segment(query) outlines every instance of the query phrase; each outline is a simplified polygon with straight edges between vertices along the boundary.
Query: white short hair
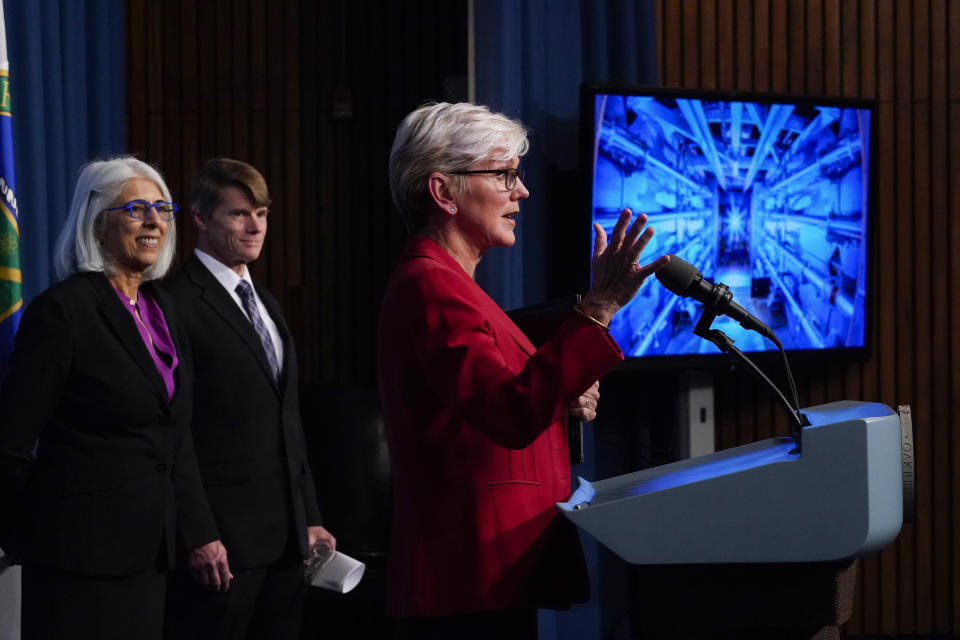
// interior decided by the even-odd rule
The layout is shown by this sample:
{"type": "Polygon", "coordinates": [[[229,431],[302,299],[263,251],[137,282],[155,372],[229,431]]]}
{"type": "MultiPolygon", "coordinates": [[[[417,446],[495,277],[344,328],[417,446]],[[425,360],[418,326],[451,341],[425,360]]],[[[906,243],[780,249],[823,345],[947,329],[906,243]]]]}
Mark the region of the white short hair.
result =
{"type": "MultiPolygon", "coordinates": [[[[172,201],[169,191],[162,177],[154,167],[132,156],[121,156],[110,159],[93,161],[81,168],[67,219],[56,244],[54,259],[54,265],[59,279],[64,279],[73,274],[83,272],[102,272],[110,274],[113,266],[96,237],[100,216],[106,208],[113,206],[128,181],[137,178],[145,178],[155,183],[162,193],[164,200],[172,201]]],[[[170,222],[156,262],[143,272],[144,281],[163,277],[169,269],[175,255],[176,233],[175,220],[170,222]]]]}
{"type": "MultiPolygon", "coordinates": [[[[389,182],[393,200],[410,232],[415,232],[425,226],[430,208],[428,197],[428,176],[434,172],[442,173],[463,170],[483,160],[507,161],[525,154],[529,150],[528,132],[523,124],[500,113],[490,111],[486,106],[469,103],[429,103],[408,114],[399,126],[391,151],[389,165],[389,182]]],[[[465,189],[466,182],[463,176],[452,176],[458,188],[465,189]]]]}

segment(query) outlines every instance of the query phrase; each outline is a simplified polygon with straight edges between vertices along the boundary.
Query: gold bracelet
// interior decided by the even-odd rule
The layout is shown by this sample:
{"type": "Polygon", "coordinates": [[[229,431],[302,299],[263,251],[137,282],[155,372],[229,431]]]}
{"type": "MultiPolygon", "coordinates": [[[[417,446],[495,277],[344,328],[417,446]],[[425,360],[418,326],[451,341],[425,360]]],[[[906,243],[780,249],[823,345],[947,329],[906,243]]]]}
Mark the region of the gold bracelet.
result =
{"type": "Polygon", "coordinates": [[[575,305],[573,310],[586,319],[594,323],[604,329],[605,331],[609,331],[609,326],[603,323],[587,313],[582,309],[580,305],[575,305]]]}

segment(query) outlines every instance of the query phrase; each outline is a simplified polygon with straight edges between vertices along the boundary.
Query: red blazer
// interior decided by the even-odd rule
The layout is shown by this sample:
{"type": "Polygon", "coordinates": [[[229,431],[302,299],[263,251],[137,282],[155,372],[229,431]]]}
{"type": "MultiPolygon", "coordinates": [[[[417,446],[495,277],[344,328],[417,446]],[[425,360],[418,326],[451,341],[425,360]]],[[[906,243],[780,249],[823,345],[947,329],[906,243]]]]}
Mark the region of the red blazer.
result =
{"type": "Polygon", "coordinates": [[[623,359],[617,344],[599,327],[573,312],[556,336],[538,350],[446,251],[429,239],[416,236],[410,240],[388,284],[381,310],[378,341],[379,381],[394,481],[394,513],[388,569],[388,612],[403,616],[434,616],[532,606],[565,606],[586,595],[582,556],[572,526],[559,515],[553,503],[567,499],[571,487],[564,408],[623,359]]]}

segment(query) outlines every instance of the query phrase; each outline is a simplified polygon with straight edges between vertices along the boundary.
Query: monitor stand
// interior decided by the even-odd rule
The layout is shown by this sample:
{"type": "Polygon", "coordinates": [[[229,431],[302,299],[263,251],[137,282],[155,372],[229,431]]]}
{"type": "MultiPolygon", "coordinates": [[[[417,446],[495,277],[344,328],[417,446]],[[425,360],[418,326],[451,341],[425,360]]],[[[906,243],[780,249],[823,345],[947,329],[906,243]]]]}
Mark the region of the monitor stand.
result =
{"type": "Polygon", "coordinates": [[[714,398],[713,377],[711,373],[691,370],[680,372],[678,382],[678,408],[677,412],[678,446],[678,459],[686,459],[712,453],[716,450],[714,415],[714,398]]]}

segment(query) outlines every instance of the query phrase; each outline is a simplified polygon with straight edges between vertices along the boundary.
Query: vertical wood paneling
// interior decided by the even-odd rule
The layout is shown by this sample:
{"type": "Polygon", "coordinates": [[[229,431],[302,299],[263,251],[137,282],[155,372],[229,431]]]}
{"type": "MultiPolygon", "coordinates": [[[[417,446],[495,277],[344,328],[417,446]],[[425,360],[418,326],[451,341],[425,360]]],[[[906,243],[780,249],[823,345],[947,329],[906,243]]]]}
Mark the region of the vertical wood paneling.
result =
{"type": "Polygon", "coordinates": [[[677,2],[666,2],[660,4],[661,9],[662,23],[658,31],[661,35],[658,48],[665,68],[664,81],[669,84],[676,86],[682,85],[681,73],[683,68],[682,57],[681,55],[683,40],[679,35],[681,31],[681,5],[677,2]]]}
{"type": "Polygon", "coordinates": [[[315,231],[310,249],[303,254],[315,271],[307,288],[317,305],[308,317],[316,346],[317,380],[345,384],[372,384],[376,377],[374,368],[379,304],[386,278],[403,245],[406,234],[392,204],[386,182],[387,158],[397,125],[406,113],[428,100],[459,100],[467,96],[452,94],[448,88],[466,75],[466,3],[447,3],[436,0],[422,0],[399,3],[339,0],[323,4],[303,1],[300,6],[303,69],[301,76],[302,123],[301,152],[304,218],[315,231]]]}
{"type": "Polygon", "coordinates": [[[752,5],[751,0],[735,0],[735,26],[736,78],[736,89],[747,90],[754,86],[754,67],[752,30],[753,26],[752,5]]]}
{"type": "MultiPolygon", "coordinates": [[[[190,171],[200,154],[199,137],[200,124],[199,113],[199,79],[194,70],[199,51],[197,26],[198,20],[197,8],[192,5],[181,6],[180,25],[182,54],[179,67],[182,90],[182,149],[180,158],[173,158],[166,176],[172,190],[176,184],[174,196],[184,203],[189,196],[185,191],[191,178],[190,171]]],[[[185,214],[178,221],[178,245],[181,249],[194,246],[197,233],[185,214]]],[[[132,134],[136,130],[132,125],[128,127],[132,134]]]]}
{"type": "MultiPolygon", "coordinates": [[[[303,0],[215,0],[199,3],[182,0],[130,0],[128,14],[129,149],[160,167],[177,201],[186,202],[190,181],[198,167],[210,157],[229,156],[251,163],[265,175],[273,198],[267,242],[261,259],[251,266],[253,275],[279,298],[297,342],[303,383],[373,384],[376,313],[386,276],[406,236],[391,205],[385,179],[387,155],[396,125],[406,112],[425,101],[466,98],[444,92],[445,81],[466,75],[466,4],[423,0],[385,6],[375,2],[314,3],[303,0]],[[344,115],[334,118],[334,104],[346,95],[344,115]]],[[[194,246],[195,234],[186,214],[179,221],[179,256],[194,246]]]]}
{"type": "Polygon", "coordinates": [[[284,129],[283,150],[283,174],[285,181],[285,193],[300,194],[295,205],[291,207],[291,215],[285,216],[285,229],[284,246],[295,250],[285,250],[285,280],[291,289],[291,294],[302,294],[305,279],[304,268],[305,255],[313,251],[313,246],[301,244],[303,238],[302,189],[300,166],[302,128],[301,124],[302,114],[300,78],[300,41],[299,8],[288,4],[283,14],[283,43],[283,65],[284,69],[283,116],[284,129]]]}
{"type": "MultiPolygon", "coordinates": [[[[955,399],[960,397],[960,379],[954,365],[950,370],[949,381],[951,402],[949,408],[949,421],[945,423],[949,437],[950,485],[951,504],[955,507],[950,510],[950,546],[952,575],[951,628],[955,630],[960,629],[960,590],[955,582],[960,574],[960,536],[955,532],[960,531],[960,509],[955,508],[957,496],[960,496],[960,441],[953,426],[960,424],[960,404],[955,399]]],[[[948,169],[954,177],[960,164],[960,104],[951,100],[948,107],[949,119],[949,152],[948,169]]],[[[960,240],[960,180],[950,179],[948,235],[951,247],[959,246],[960,240]]],[[[955,290],[950,300],[949,331],[950,361],[956,363],[960,357],[960,313],[957,309],[957,294],[955,290]]],[[[949,251],[949,280],[960,277],[960,252],[949,251]]],[[[951,15],[950,23],[950,37],[960,37],[960,21],[951,15]]],[[[956,12],[951,7],[951,14],[956,12]]],[[[952,62],[955,54],[951,54],[952,62]]]]}
{"type": "MultiPolygon", "coordinates": [[[[856,96],[858,86],[860,96],[867,98],[875,98],[875,66],[876,48],[875,17],[872,4],[856,2],[858,13],[847,14],[850,21],[856,23],[860,44],[857,56],[857,63],[850,72],[855,78],[851,83],[851,91],[846,94],[856,96]]],[[[849,627],[853,633],[877,633],[879,629],[881,594],[880,556],[873,554],[862,559],[858,576],[860,584],[859,599],[854,602],[854,612],[849,627]]],[[[877,392],[877,359],[876,355],[871,363],[856,366],[861,372],[861,383],[858,394],[856,388],[851,389],[848,397],[857,398],[880,397],[877,392]]],[[[878,155],[876,146],[873,150],[873,169],[877,170],[879,166],[876,161],[878,155]]],[[[874,330],[878,328],[877,319],[879,314],[875,311],[872,318],[874,330]]],[[[877,225],[873,226],[872,235],[878,237],[877,225]]],[[[878,341],[874,340],[874,349],[876,353],[878,341]]],[[[869,211],[871,217],[878,210],[869,211]]],[[[873,276],[876,282],[877,273],[876,269],[873,276]]]]}
{"type": "MultiPolygon", "coordinates": [[[[953,283],[960,282],[960,159],[960,48],[950,45],[960,41],[960,6],[951,0],[782,0],[702,0],[684,3],[681,13],[667,0],[658,2],[659,34],[673,41],[660,43],[661,79],[667,85],[871,98],[878,101],[873,167],[876,179],[871,217],[876,259],[873,274],[876,306],[873,311],[874,349],[867,360],[795,371],[803,404],[853,398],[912,405],[917,452],[917,521],[905,524],[895,543],[861,562],[857,602],[847,633],[871,635],[960,634],[960,504],[960,438],[953,434],[960,426],[960,376],[954,372],[960,357],[960,297],[953,283]],[[699,47],[695,62],[681,54],[699,47]],[[711,58],[703,48],[717,49],[711,58]],[[673,29],[665,27],[672,15],[673,29]],[[687,42],[698,33],[698,43],[687,42]]],[[[764,436],[781,413],[742,371],[716,375],[718,445],[726,448],[764,436]]]]}
{"type": "Polygon", "coordinates": [[[717,52],[717,26],[716,5],[713,1],[700,4],[699,11],[700,32],[699,43],[700,59],[699,66],[700,84],[705,88],[715,88],[717,84],[717,68],[716,64],[717,52]]]}
{"type": "Polygon", "coordinates": [[[839,56],[839,94],[849,97],[858,97],[859,78],[862,73],[860,66],[860,48],[864,45],[861,36],[861,23],[858,19],[857,11],[859,6],[858,0],[842,0],[839,7],[839,27],[837,31],[840,45],[839,56]]]}
{"type": "Polygon", "coordinates": [[[942,571],[942,565],[935,561],[932,553],[934,522],[939,516],[939,505],[935,501],[936,491],[933,485],[933,457],[939,438],[932,424],[931,363],[932,306],[931,293],[931,253],[930,152],[932,141],[930,136],[929,53],[930,26],[928,1],[913,3],[911,20],[912,102],[912,166],[913,192],[911,203],[914,209],[911,217],[914,243],[912,252],[914,303],[913,307],[915,335],[913,384],[915,389],[912,399],[914,405],[925,411],[917,415],[921,428],[917,433],[918,437],[924,436],[929,445],[917,451],[917,479],[928,511],[917,521],[915,565],[917,588],[917,632],[928,634],[934,632],[934,614],[938,597],[933,590],[937,574],[942,571]]]}
{"type": "Polygon", "coordinates": [[[860,19],[860,35],[863,45],[860,52],[859,69],[860,95],[865,98],[876,98],[876,67],[878,58],[877,51],[877,28],[876,7],[874,3],[859,3],[860,19]]]}
{"type": "Polygon", "coordinates": [[[754,90],[766,92],[770,90],[771,58],[770,19],[770,0],[755,0],[753,4],[753,31],[752,38],[753,44],[754,90]]]}
{"type": "Polygon", "coordinates": [[[795,0],[791,2],[782,3],[787,5],[788,15],[786,28],[787,42],[789,49],[786,61],[786,70],[788,78],[787,90],[796,93],[803,93],[805,86],[805,44],[806,30],[804,4],[801,0],[795,0]]]}
{"type": "MultiPolygon", "coordinates": [[[[230,30],[233,62],[229,79],[231,96],[242,96],[250,89],[251,33],[251,24],[249,12],[249,3],[245,0],[238,0],[233,3],[230,30]]],[[[250,142],[248,134],[251,124],[251,104],[249,100],[233,101],[233,111],[231,125],[231,153],[237,158],[250,158],[250,142]]]]}
{"type": "Polygon", "coordinates": [[[735,68],[736,53],[734,29],[735,17],[734,0],[717,0],[717,55],[714,63],[717,67],[718,88],[735,88],[735,68]]]}
{"type": "Polygon", "coordinates": [[[181,21],[181,7],[174,5],[164,12],[161,17],[163,38],[162,43],[168,63],[160,66],[162,94],[159,114],[163,121],[165,130],[171,133],[162,137],[163,148],[156,151],[173,158],[181,157],[183,150],[182,119],[182,110],[180,106],[183,101],[182,85],[180,81],[180,73],[183,35],[178,28],[181,21]]]}
{"type": "Polygon", "coordinates": [[[772,65],[771,72],[771,90],[775,93],[785,93],[788,87],[789,59],[789,34],[791,30],[788,26],[789,16],[786,3],[774,1],[771,7],[771,42],[772,50],[771,61],[772,65]]]}
{"type": "Polygon", "coordinates": [[[683,84],[688,87],[699,83],[701,74],[700,53],[701,46],[699,12],[700,3],[696,0],[683,0],[682,10],[683,22],[683,41],[685,45],[682,52],[683,58],[683,84]]]}
{"type": "MultiPolygon", "coordinates": [[[[223,155],[234,156],[232,129],[234,95],[232,91],[231,70],[234,62],[233,51],[234,38],[231,19],[217,19],[214,23],[212,33],[215,49],[215,72],[210,80],[215,92],[213,97],[216,105],[215,118],[213,122],[216,147],[223,150],[223,155]]],[[[214,4],[218,18],[231,15],[230,0],[216,0],[214,4]]],[[[261,165],[260,170],[265,171],[261,165]]],[[[270,240],[268,235],[268,245],[270,240]]]]}
{"type": "MultiPolygon", "coordinates": [[[[335,299],[345,298],[345,292],[356,286],[354,279],[356,275],[352,268],[352,256],[347,252],[338,251],[336,269],[338,276],[334,293],[335,299]]],[[[337,206],[352,212],[357,203],[353,202],[349,179],[344,173],[345,166],[337,164],[332,171],[336,181],[335,186],[337,206]]],[[[337,70],[338,83],[335,88],[348,90],[352,99],[356,98],[356,86],[347,79],[352,80],[351,68],[355,60],[344,48],[338,61],[337,70]]],[[[350,345],[343,341],[339,341],[335,355],[338,365],[338,369],[351,378],[356,375],[350,356],[350,345]]],[[[349,13],[353,5],[346,0],[337,0],[337,10],[342,24],[346,24],[347,42],[354,43],[356,26],[349,13]]],[[[350,133],[354,123],[341,121],[335,128],[333,139],[334,148],[346,150],[351,147],[350,133]]],[[[350,222],[338,215],[336,225],[337,247],[349,242],[350,222]]],[[[336,316],[336,333],[341,334],[347,331],[349,320],[344,313],[336,316]]]]}
{"type": "MultiPolygon", "coordinates": [[[[954,249],[960,244],[960,180],[955,179],[960,168],[960,52],[957,47],[948,45],[960,41],[960,10],[955,3],[950,2],[945,5],[947,10],[945,41],[947,60],[946,66],[947,82],[946,91],[948,154],[945,169],[949,186],[946,235],[949,241],[947,280],[955,282],[954,278],[960,277],[960,253],[954,249]]],[[[956,434],[960,419],[960,376],[955,371],[960,354],[960,297],[955,288],[944,298],[949,300],[948,337],[950,347],[948,361],[954,365],[948,368],[949,400],[949,420],[942,426],[948,433],[950,473],[949,495],[950,505],[950,558],[951,578],[952,593],[950,618],[952,631],[960,630],[960,587],[956,584],[960,578],[960,527],[960,509],[956,508],[957,499],[960,495],[960,439],[956,434]]]]}
{"type": "MultiPolygon", "coordinates": [[[[894,24],[898,25],[894,37],[895,64],[894,71],[895,130],[894,134],[895,174],[895,204],[898,212],[913,211],[913,188],[912,157],[913,147],[912,124],[913,114],[911,49],[910,8],[906,3],[894,2],[894,24]]],[[[914,373],[910,364],[913,354],[916,327],[913,314],[915,297],[912,262],[905,253],[913,246],[913,228],[911,215],[897,215],[895,219],[898,249],[894,258],[896,272],[894,282],[897,293],[896,308],[896,337],[898,366],[895,372],[897,396],[911,402],[916,391],[913,381],[914,373]]],[[[929,600],[929,591],[926,582],[917,576],[917,534],[921,523],[929,516],[928,490],[919,477],[923,473],[917,460],[917,524],[901,534],[897,571],[904,579],[898,583],[899,628],[916,634],[922,626],[922,603],[929,600]]],[[[918,442],[930,443],[924,435],[924,425],[918,420],[916,437],[918,442]]]]}
{"type": "Polygon", "coordinates": [[[802,45],[805,51],[803,76],[805,80],[803,92],[812,95],[823,95],[825,91],[824,84],[825,70],[824,66],[823,47],[824,43],[823,32],[822,0],[805,0],[805,35],[802,45]]]}
{"type": "Polygon", "coordinates": [[[257,30],[268,44],[265,49],[265,59],[266,83],[264,87],[265,100],[266,136],[265,156],[257,160],[265,175],[271,176],[273,187],[273,210],[278,213],[270,222],[271,229],[267,239],[268,248],[265,256],[272,280],[281,284],[276,294],[281,305],[286,305],[288,292],[284,263],[286,218],[299,214],[295,203],[300,202],[300,194],[292,194],[289,199],[283,197],[286,184],[284,169],[284,127],[287,114],[283,107],[285,81],[292,81],[298,86],[299,67],[290,68],[289,76],[285,71],[283,52],[285,48],[284,43],[289,34],[284,28],[283,17],[285,5],[265,7],[265,19],[257,30]]]}
{"type": "Polygon", "coordinates": [[[946,81],[947,46],[946,39],[947,11],[946,0],[935,0],[931,3],[930,20],[930,84],[930,130],[929,179],[926,185],[929,196],[930,228],[930,273],[928,284],[931,299],[930,328],[931,343],[930,384],[931,411],[929,415],[934,441],[931,448],[932,488],[935,508],[932,526],[932,554],[934,570],[933,591],[933,629],[940,634],[952,628],[952,584],[951,563],[937,560],[950,557],[952,496],[950,470],[952,440],[949,425],[950,400],[949,377],[940,374],[951,370],[948,335],[950,310],[948,298],[937,291],[935,282],[949,271],[948,196],[946,190],[937,187],[949,184],[948,141],[942,133],[948,131],[946,81]]]}
{"type": "MultiPolygon", "coordinates": [[[[261,0],[251,0],[249,6],[250,18],[249,22],[251,33],[256,33],[260,36],[250,39],[250,59],[248,68],[250,85],[249,96],[251,112],[251,130],[247,133],[250,162],[262,167],[268,152],[267,147],[268,132],[267,125],[267,103],[274,98],[268,91],[268,78],[267,50],[280,45],[267,39],[265,29],[267,8],[261,0]]],[[[277,207],[273,206],[274,212],[279,212],[277,207]]]]}
{"type": "Polygon", "coordinates": [[[842,95],[841,82],[841,70],[842,66],[841,53],[841,2],[829,1],[824,3],[822,10],[823,17],[824,92],[828,95],[842,95]]]}
{"type": "MultiPolygon", "coordinates": [[[[164,97],[163,74],[163,67],[159,60],[153,59],[149,67],[149,73],[146,84],[146,91],[149,101],[146,111],[149,130],[147,137],[147,157],[161,155],[164,151],[164,138],[160,133],[159,125],[162,120],[162,105],[164,97]]],[[[163,48],[162,33],[156,29],[147,29],[145,33],[145,40],[148,48],[163,48]]],[[[157,7],[149,7],[148,18],[149,25],[162,24],[161,13],[157,7]]]]}

